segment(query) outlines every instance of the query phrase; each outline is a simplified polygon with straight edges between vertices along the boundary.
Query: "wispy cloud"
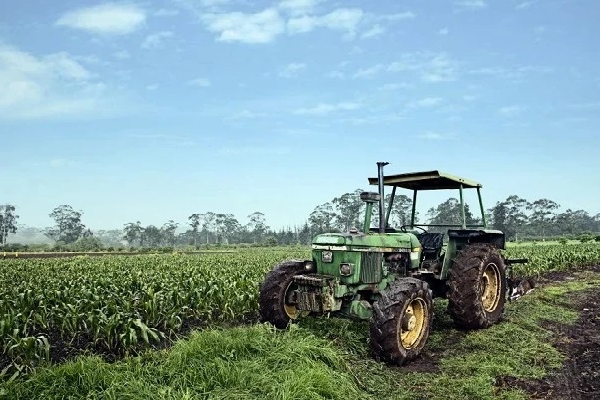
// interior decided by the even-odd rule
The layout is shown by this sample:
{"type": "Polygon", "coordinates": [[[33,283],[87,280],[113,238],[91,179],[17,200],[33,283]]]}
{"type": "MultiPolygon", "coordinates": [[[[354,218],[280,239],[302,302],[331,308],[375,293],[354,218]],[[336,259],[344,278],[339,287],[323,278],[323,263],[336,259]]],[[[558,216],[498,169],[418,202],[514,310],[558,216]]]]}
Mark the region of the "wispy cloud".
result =
{"type": "Polygon", "coordinates": [[[361,104],[353,102],[342,102],[333,104],[329,103],[319,103],[317,106],[309,108],[302,108],[294,110],[294,114],[303,115],[307,115],[322,116],[330,114],[335,112],[342,111],[346,111],[355,110],[361,108],[361,104]]]}
{"type": "Polygon", "coordinates": [[[226,42],[263,43],[271,42],[276,37],[285,31],[285,22],[276,9],[271,8],[260,12],[251,14],[237,12],[218,14],[203,14],[202,19],[206,25],[208,30],[217,34],[217,40],[226,42]]]}
{"type": "Polygon", "coordinates": [[[178,15],[181,12],[177,9],[170,9],[163,8],[156,10],[153,14],[154,16],[163,17],[169,17],[178,15]]]}
{"type": "Polygon", "coordinates": [[[132,33],[143,25],[146,19],[146,12],[141,8],[132,4],[107,3],[103,4],[82,8],[67,12],[58,19],[55,24],[58,26],[63,26],[75,29],[79,29],[98,34],[109,34],[122,35],[132,33]]]}
{"type": "Polygon", "coordinates": [[[129,59],[130,57],[130,56],[129,52],[125,50],[121,50],[114,53],[113,54],[114,57],[121,60],[129,59]]]}
{"type": "Polygon", "coordinates": [[[404,72],[408,71],[417,73],[422,81],[429,82],[438,82],[453,81],[457,79],[458,67],[458,63],[454,60],[444,53],[407,53],[402,55],[398,61],[386,64],[378,64],[357,70],[351,77],[355,79],[362,78],[369,78],[383,72],[404,72]]]}
{"type": "Polygon", "coordinates": [[[205,78],[198,78],[188,81],[188,83],[189,85],[197,87],[209,87],[211,84],[210,80],[205,78]]]}
{"type": "Polygon", "coordinates": [[[348,35],[354,35],[358,24],[364,16],[364,12],[360,9],[354,8],[339,8],[327,14],[317,16],[315,15],[305,15],[300,17],[288,19],[287,27],[289,34],[305,33],[310,32],[318,28],[325,28],[333,30],[345,31],[348,35]]]}
{"type": "Polygon", "coordinates": [[[441,104],[443,100],[441,97],[426,97],[421,99],[413,101],[408,103],[407,108],[412,109],[426,108],[430,108],[435,107],[441,104]]]}
{"type": "Polygon", "coordinates": [[[454,139],[457,135],[454,133],[443,133],[431,132],[427,132],[416,136],[418,137],[416,138],[427,140],[432,140],[436,141],[441,140],[447,140],[454,139]]]}
{"type": "Polygon", "coordinates": [[[284,0],[279,3],[278,7],[283,11],[291,15],[295,16],[300,15],[311,14],[317,6],[322,0],[284,0]]]}
{"type": "Polygon", "coordinates": [[[361,34],[361,38],[364,39],[375,37],[380,35],[384,33],[385,29],[378,24],[377,24],[372,27],[372,28],[367,31],[366,31],[361,34]]]}
{"type": "Polygon", "coordinates": [[[515,9],[520,10],[528,8],[532,6],[535,2],[536,1],[523,1],[515,6],[515,9]]]}
{"type": "Polygon", "coordinates": [[[478,68],[468,71],[469,74],[476,75],[486,75],[498,78],[511,79],[519,79],[530,73],[538,74],[543,73],[550,73],[554,71],[552,67],[532,65],[523,65],[522,66],[506,67],[498,66],[478,68]]]}
{"type": "Polygon", "coordinates": [[[281,69],[278,74],[281,77],[286,78],[290,78],[296,76],[298,72],[305,69],[307,64],[303,63],[290,63],[281,69]]]}
{"type": "Polygon", "coordinates": [[[77,115],[92,110],[97,107],[100,115],[100,103],[107,91],[106,85],[98,80],[96,75],[83,66],[74,56],[64,52],[51,54],[43,56],[36,56],[12,47],[0,45],[0,118],[35,118],[57,116],[77,115]]]}
{"type": "Polygon", "coordinates": [[[455,0],[454,5],[458,7],[470,9],[481,9],[487,7],[486,1],[482,0],[463,0],[461,1],[456,1],[455,0]]]}
{"type": "Polygon", "coordinates": [[[146,90],[150,91],[154,91],[158,89],[159,87],[159,85],[157,84],[151,84],[146,86],[146,90]]]}
{"type": "Polygon", "coordinates": [[[162,31],[157,33],[148,35],[142,43],[141,47],[145,49],[156,48],[160,47],[165,41],[165,40],[174,36],[174,33],[171,31],[162,31]]]}
{"type": "Polygon", "coordinates": [[[448,35],[449,31],[447,28],[443,28],[438,31],[438,34],[444,36],[448,35]]]}
{"type": "Polygon", "coordinates": [[[509,106],[505,106],[498,109],[499,114],[506,117],[513,117],[518,115],[522,113],[525,109],[525,107],[517,105],[511,105],[509,106]]]}

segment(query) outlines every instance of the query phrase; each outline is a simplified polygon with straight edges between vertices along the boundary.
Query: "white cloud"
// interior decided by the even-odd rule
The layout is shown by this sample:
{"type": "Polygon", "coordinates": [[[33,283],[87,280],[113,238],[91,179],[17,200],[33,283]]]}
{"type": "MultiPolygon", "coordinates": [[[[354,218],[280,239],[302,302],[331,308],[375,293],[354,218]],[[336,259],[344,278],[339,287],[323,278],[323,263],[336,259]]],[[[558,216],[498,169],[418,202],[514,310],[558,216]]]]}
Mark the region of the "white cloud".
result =
{"type": "Polygon", "coordinates": [[[169,31],[162,31],[157,33],[148,35],[142,43],[141,47],[147,49],[160,47],[164,42],[165,40],[174,36],[173,32],[169,31]]]}
{"type": "Polygon", "coordinates": [[[137,6],[130,4],[107,3],[75,10],[66,13],[56,21],[56,25],[69,27],[75,29],[79,29],[98,34],[110,34],[121,35],[128,34],[136,30],[143,25],[146,19],[146,12],[137,6]]]}
{"type": "Polygon", "coordinates": [[[513,117],[518,115],[522,112],[523,112],[525,108],[521,106],[516,105],[513,105],[509,106],[502,107],[497,111],[502,115],[508,117],[513,117]]]}
{"type": "Polygon", "coordinates": [[[553,72],[553,68],[551,67],[531,65],[521,65],[523,66],[504,67],[498,66],[486,67],[470,70],[468,74],[493,76],[497,78],[510,79],[519,79],[528,73],[549,73],[553,72]]]}
{"type": "Polygon", "coordinates": [[[219,41],[231,42],[236,41],[247,43],[267,43],[272,41],[277,36],[285,31],[285,24],[283,19],[279,14],[277,10],[271,8],[260,12],[252,14],[237,12],[218,14],[204,14],[202,18],[209,31],[217,33],[219,41]]]}
{"type": "Polygon", "coordinates": [[[437,82],[456,81],[458,73],[458,62],[451,58],[445,53],[417,52],[419,53],[407,53],[401,54],[398,60],[387,64],[377,64],[367,67],[360,68],[350,75],[353,79],[370,78],[382,73],[412,72],[418,75],[421,80],[425,82],[437,82]]]}
{"type": "Polygon", "coordinates": [[[316,106],[311,108],[301,108],[294,111],[294,114],[303,115],[316,115],[320,116],[327,115],[334,112],[341,111],[346,111],[355,110],[361,108],[360,104],[352,102],[341,102],[334,104],[324,103],[320,103],[316,106]]]}
{"type": "Polygon", "coordinates": [[[487,5],[485,1],[481,0],[464,0],[460,1],[456,1],[453,3],[457,6],[472,9],[478,9],[485,8],[487,5]]]}
{"type": "Polygon", "coordinates": [[[370,38],[378,36],[385,32],[384,28],[377,24],[376,24],[369,30],[361,34],[361,38],[366,39],[366,38],[370,38]]]}
{"type": "Polygon", "coordinates": [[[443,28],[438,31],[438,34],[443,36],[448,35],[449,31],[447,28],[443,28]]]}
{"type": "Polygon", "coordinates": [[[456,134],[452,133],[442,133],[430,132],[426,132],[426,133],[418,135],[417,137],[421,139],[430,140],[447,140],[452,139],[456,137],[456,134]]]}
{"type": "Polygon", "coordinates": [[[77,61],[75,57],[63,52],[40,56],[33,55],[12,47],[0,45],[0,118],[4,119],[35,118],[61,116],[73,116],[88,112],[97,111],[99,115],[102,111],[100,106],[106,94],[107,89],[106,85],[97,80],[96,76],[77,61]]]}
{"type": "Polygon", "coordinates": [[[427,97],[409,103],[408,106],[410,108],[429,108],[434,107],[440,104],[443,100],[442,98],[438,97],[427,97]]]}
{"type": "Polygon", "coordinates": [[[303,33],[310,32],[317,28],[325,28],[333,30],[338,30],[345,31],[350,34],[354,34],[358,24],[364,16],[362,9],[355,9],[341,8],[320,16],[310,16],[306,15],[301,17],[288,19],[287,27],[290,34],[303,33]]]}
{"type": "Polygon", "coordinates": [[[279,72],[279,76],[285,78],[290,78],[297,75],[298,72],[306,68],[306,64],[304,63],[291,63],[287,65],[279,72]]]}
{"type": "Polygon", "coordinates": [[[209,87],[211,84],[210,80],[205,78],[198,78],[188,81],[188,84],[192,86],[201,87],[209,87]]]}

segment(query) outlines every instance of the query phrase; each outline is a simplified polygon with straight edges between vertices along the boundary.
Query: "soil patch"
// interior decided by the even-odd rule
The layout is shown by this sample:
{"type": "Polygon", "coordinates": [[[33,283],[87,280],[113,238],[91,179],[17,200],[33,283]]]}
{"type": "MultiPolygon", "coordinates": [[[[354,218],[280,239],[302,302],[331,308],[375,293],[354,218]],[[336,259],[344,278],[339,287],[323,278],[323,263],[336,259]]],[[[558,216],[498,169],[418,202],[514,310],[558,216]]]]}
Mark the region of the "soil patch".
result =
{"type": "Polygon", "coordinates": [[[503,377],[496,383],[501,387],[518,387],[526,391],[531,399],[600,399],[600,288],[593,289],[571,294],[574,298],[574,307],[580,314],[580,318],[573,326],[551,325],[546,327],[556,333],[558,337],[554,345],[568,358],[565,364],[560,370],[554,372],[542,379],[533,381],[526,381],[511,377],[503,377]]]}

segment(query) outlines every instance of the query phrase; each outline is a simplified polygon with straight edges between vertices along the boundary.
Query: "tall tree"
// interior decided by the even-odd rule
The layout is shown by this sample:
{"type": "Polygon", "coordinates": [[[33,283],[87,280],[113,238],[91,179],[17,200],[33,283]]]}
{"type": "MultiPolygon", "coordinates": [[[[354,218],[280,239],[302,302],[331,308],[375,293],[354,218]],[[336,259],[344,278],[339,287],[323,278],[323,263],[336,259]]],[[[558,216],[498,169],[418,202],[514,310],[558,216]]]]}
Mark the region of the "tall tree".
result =
{"type": "Polygon", "coordinates": [[[258,241],[262,241],[266,232],[269,230],[269,226],[266,225],[265,217],[263,213],[257,211],[247,216],[249,220],[248,224],[248,228],[249,232],[251,232],[254,243],[258,241]]]}
{"type": "Polygon", "coordinates": [[[45,235],[56,241],[59,241],[68,244],[73,243],[83,236],[86,227],[81,221],[82,211],[76,211],[69,205],[61,205],[57,207],[48,215],[55,220],[56,225],[50,228],[46,228],[45,235]]]}
{"type": "MultiPolygon", "coordinates": [[[[450,198],[437,206],[429,209],[427,215],[429,220],[428,224],[451,224],[462,225],[462,214],[460,202],[457,198],[450,198]]],[[[468,204],[465,204],[465,219],[467,225],[475,224],[477,222],[469,208],[468,204]]],[[[433,231],[443,231],[442,227],[433,227],[429,230],[433,231]]]]}
{"type": "Polygon", "coordinates": [[[149,247],[159,247],[162,243],[164,239],[163,235],[163,231],[157,227],[153,225],[148,225],[143,229],[141,242],[146,244],[149,247]]]}
{"type": "Polygon", "coordinates": [[[16,210],[16,206],[7,204],[0,206],[0,243],[3,247],[6,244],[7,238],[10,233],[15,234],[17,231],[17,227],[16,222],[19,217],[15,212],[16,210]]]}
{"type": "Polygon", "coordinates": [[[535,201],[532,203],[528,204],[527,209],[532,212],[529,217],[529,221],[541,236],[544,241],[547,230],[556,217],[555,211],[559,208],[558,204],[551,200],[544,198],[535,201]]]}
{"type": "Polygon", "coordinates": [[[215,229],[216,214],[213,212],[206,212],[208,213],[200,214],[200,218],[202,222],[202,229],[204,233],[205,231],[206,237],[206,244],[209,244],[210,233],[215,229]]]}
{"type": "Polygon", "coordinates": [[[334,208],[335,217],[334,224],[335,228],[341,231],[346,232],[350,230],[351,227],[360,227],[360,215],[364,204],[360,199],[360,194],[363,189],[357,189],[353,192],[344,194],[332,200],[331,204],[334,208]]]}
{"type": "Polygon", "coordinates": [[[176,229],[177,231],[178,224],[172,220],[170,220],[162,226],[161,231],[162,235],[162,239],[165,243],[166,244],[170,246],[174,246],[176,238],[175,235],[176,229]]]}
{"type": "MultiPolygon", "coordinates": [[[[406,195],[401,194],[394,197],[394,202],[390,213],[389,226],[399,226],[409,225],[411,221],[412,205],[412,199],[406,195]]],[[[387,207],[391,198],[391,194],[387,194],[385,197],[385,203],[387,207]]]]}
{"type": "Polygon", "coordinates": [[[309,216],[309,223],[314,233],[318,233],[329,232],[334,230],[334,221],[336,217],[336,214],[333,209],[331,203],[324,203],[324,204],[317,206],[309,216]]]}
{"type": "Polygon", "coordinates": [[[133,223],[129,223],[125,224],[124,229],[124,234],[123,239],[128,242],[129,246],[133,246],[137,239],[139,246],[143,246],[143,232],[144,228],[142,226],[140,221],[133,223]]]}
{"type": "Polygon", "coordinates": [[[194,213],[188,217],[189,224],[192,228],[193,235],[194,239],[194,244],[196,247],[197,243],[197,240],[199,227],[201,223],[201,215],[197,213],[194,213]]]}

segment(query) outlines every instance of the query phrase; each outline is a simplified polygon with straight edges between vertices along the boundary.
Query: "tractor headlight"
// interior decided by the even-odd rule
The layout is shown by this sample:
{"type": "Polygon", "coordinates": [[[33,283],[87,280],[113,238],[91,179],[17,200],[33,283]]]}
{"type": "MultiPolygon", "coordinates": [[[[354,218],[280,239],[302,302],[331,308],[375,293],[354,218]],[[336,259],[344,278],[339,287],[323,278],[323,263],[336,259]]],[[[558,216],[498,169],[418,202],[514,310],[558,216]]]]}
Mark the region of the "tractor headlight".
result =
{"type": "Polygon", "coordinates": [[[352,275],[354,269],[354,265],[350,263],[343,263],[341,264],[340,265],[340,274],[344,276],[347,276],[352,275]]]}
{"type": "Polygon", "coordinates": [[[322,254],[322,262],[329,263],[331,263],[333,260],[333,252],[331,251],[323,251],[322,254]]]}
{"type": "Polygon", "coordinates": [[[311,272],[313,270],[314,266],[312,262],[311,261],[307,261],[304,266],[306,272],[311,272]]]}

